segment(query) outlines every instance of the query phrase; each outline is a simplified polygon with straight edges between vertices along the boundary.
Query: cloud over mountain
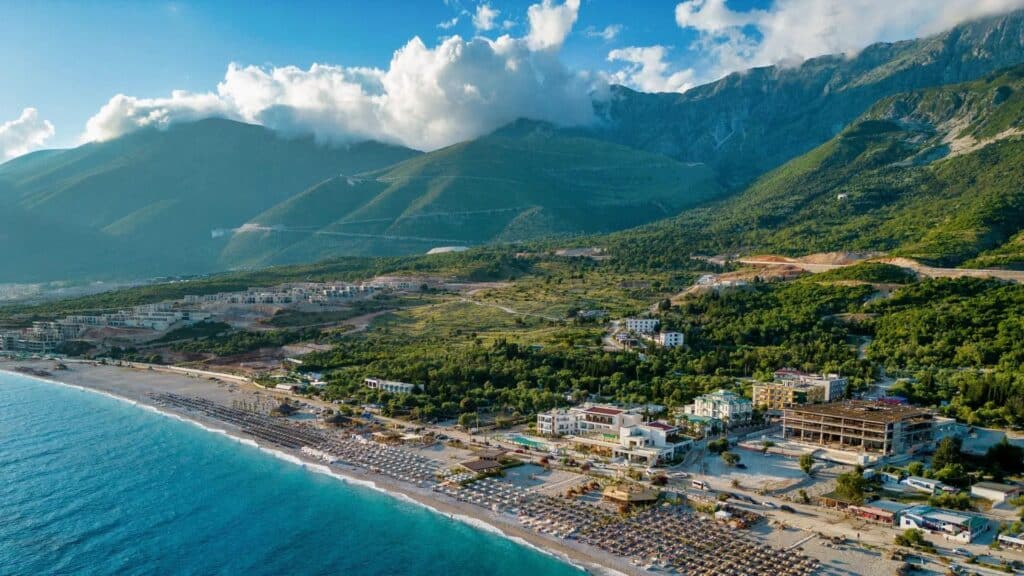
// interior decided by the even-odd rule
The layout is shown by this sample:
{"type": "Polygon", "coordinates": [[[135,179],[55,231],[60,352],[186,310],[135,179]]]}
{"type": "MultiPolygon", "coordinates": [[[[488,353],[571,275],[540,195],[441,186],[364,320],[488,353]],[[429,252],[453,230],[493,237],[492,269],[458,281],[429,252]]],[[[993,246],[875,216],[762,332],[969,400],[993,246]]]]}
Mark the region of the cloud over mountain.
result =
{"type": "Polygon", "coordinates": [[[592,96],[605,88],[601,77],[568,69],[559,58],[558,50],[575,23],[580,1],[568,0],[561,4],[546,0],[528,9],[529,29],[525,37],[504,35],[496,39],[451,37],[430,48],[417,36],[395,52],[387,69],[348,67],[314,63],[310,68],[244,66],[232,63],[215,91],[203,93],[174,92],[167,98],[142,98],[117,94],[87,124],[83,141],[104,141],[141,127],[158,126],[210,116],[219,116],[262,124],[286,132],[312,133],[325,140],[340,141],[375,139],[430,150],[478,136],[523,116],[564,125],[578,125],[592,121],[592,96]]]}
{"type": "Polygon", "coordinates": [[[704,75],[710,80],[746,68],[789,62],[798,63],[807,58],[826,54],[855,52],[874,42],[901,40],[936,33],[968,20],[1009,11],[1024,6],[1024,0],[840,0],[775,0],[769,8],[740,11],[731,9],[725,0],[686,0],[676,5],[675,18],[680,28],[696,30],[700,35],[695,47],[708,70],[704,75]]]}
{"type": "Polygon", "coordinates": [[[24,154],[41,147],[55,134],[55,128],[50,122],[39,117],[38,109],[33,108],[25,108],[17,119],[0,124],[0,161],[15,157],[24,154]]]}

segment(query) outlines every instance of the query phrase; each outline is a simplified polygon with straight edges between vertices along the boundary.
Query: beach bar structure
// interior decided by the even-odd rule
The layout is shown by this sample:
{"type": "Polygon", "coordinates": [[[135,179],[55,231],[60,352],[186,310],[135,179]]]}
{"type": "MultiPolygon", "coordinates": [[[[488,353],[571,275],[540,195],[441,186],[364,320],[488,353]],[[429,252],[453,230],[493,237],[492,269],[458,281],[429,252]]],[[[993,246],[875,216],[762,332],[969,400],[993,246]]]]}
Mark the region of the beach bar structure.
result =
{"type": "Polygon", "coordinates": [[[782,425],[783,436],[788,440],[839,451],[856,453],[859,463],[866,463],[873,460],[910,455],[930,448],[934,443],[934,419],[931,412],[908,406],[853,400],[840,403],[786,407],[783,412],[782,425]]]}
{"type": "Polygon", "coordinates": [[[899,518],[899,528],[904,529],[913,528],[940,535],[949,540],[965,543],[970,543],[979,535],[987,531],[989,527],[988,522],[985,518],[978,516],[923,505],[910,508],[900,513],[899,518]]]}

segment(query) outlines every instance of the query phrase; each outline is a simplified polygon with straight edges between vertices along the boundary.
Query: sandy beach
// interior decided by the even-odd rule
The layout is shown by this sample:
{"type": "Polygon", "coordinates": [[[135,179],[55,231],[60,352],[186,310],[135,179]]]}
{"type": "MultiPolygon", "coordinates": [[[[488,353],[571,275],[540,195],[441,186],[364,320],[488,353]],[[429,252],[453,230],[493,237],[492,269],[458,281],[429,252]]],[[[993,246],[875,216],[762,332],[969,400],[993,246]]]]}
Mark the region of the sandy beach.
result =
{"type": "Polygon", "coordinates": [[[639,574],[644,572],[623,559],[589,546],[548,536],[525,528],[512,515],[495,513],[477,506],[355,466],[328,466],[297,450],[292,450],[256,439],[232,424],[197,413],[155,405],[149,394],[168,393],[198,397],[230,407],[235,402],[263,402],[275,395],[242,380],[232,381],[207,375],[194,376],[158,369],[105,365],[80,361],[63,361],[64,369],[57,369],[57,363],[51,360],[10,360],[0,358],[0,370],[18,373],[103,393],[189,421],[211,431],[219,431],[316,472],[327,473],[347,482],[384,492],[393,497],[422,505],[454,520],[467,523],[479,529],[501,534],[521,544],[533,547],[571,563],[593,574],[639,574]]]}

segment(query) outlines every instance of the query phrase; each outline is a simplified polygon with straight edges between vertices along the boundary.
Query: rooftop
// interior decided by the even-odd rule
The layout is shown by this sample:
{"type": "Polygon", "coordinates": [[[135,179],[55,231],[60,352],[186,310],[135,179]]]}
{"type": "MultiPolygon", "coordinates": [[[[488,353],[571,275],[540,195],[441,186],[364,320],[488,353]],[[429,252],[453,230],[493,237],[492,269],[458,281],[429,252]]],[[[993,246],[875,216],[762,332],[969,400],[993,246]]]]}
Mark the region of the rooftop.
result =
{"type": "Polygon", "coordinates": [[[625,411],[615,408],[596,406],[588,408],[584,412],[596,414],[607,415],[612,416],[621,414],[625,411]]]}
{"type": "Polygon", "coordinates": [[[678,427],[659,421],[653,421],[645,424],[645,426],[665,431],[675,430],[678,427]]]}
{"type": "Polygon", "coordinates": [[[494,460],[478,459],[460,463],[461,466],[473,472],[479,473],[501,468],[501,464],[494,460]]]}
{"type": "Polygon", "coordinates": [[[999,483],[991,482],[978,482],[973,485],[972,488],[977,488],[1001,492],[1007,494],[1022,490],[1020,486],[999,483]]]}
{"type": "Polygon", "coordinates": [[[785,414],[798,413],[868,421],[882,423],[893,423],[905,420],[920,418],[930,419],[932,415],[930,411],[905,405],[857,400],[850,400],[838,403],[796,406],[785,408],[785,414]]]}

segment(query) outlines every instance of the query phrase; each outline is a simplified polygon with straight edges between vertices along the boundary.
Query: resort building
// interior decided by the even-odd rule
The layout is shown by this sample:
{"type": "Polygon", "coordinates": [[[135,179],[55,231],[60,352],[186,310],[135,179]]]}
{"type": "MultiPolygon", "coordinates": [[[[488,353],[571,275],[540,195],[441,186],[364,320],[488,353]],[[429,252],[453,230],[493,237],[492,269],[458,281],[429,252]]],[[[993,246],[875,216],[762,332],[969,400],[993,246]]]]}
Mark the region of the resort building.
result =
{"type": "Polygon", "coordinates": [[[932,415],[929,411],[908,406],[864,401],[846,401],[838,403],[786,407],[783,412],[782,423],[782,436],[788,440],[851,454],[862,465],[881,458],[902,457],[930,449],[934,443],[932,415]]]}
{"type": "Polygon", "coordinates": [[[624,320],[625,327],[629,331],[641,334],[653,334],[658,328],[660,324],[660,320],[655,318],[628,318],[624,320]]]}
{"type": "Polygon", "coordinates": [[[824,397],[823,402],[833,402],[844,398],[848,384],[848,380],[836,374],[812,374],[789,368],[784,368],[774,372],[774,378],[776,382],[787,382],[809,384],[815,386],[823,387],[824,393],[824,397]]]}
{"type": "Polygon", "coordinates": [[[408,394],[416,391],[417,385],[413,384],[376,378],[365,378],[364,385],[368,388],[396,394],[408,394]]]}
{"type": "Polygon", "coordinates": [[[620,484],[606,487],[602,494],[604,499],[623,508],[628,508],[650,504],[657,503],[660,493],[657,489],[644,487],[640,485],[632,484],[620,484]]]}
{"type": "Polygon", "coordinates": [[[693,404],[684,407],[684,412],[688,415],[693,415],[720,420],[729,426],[740,425],[749,422],[752,416],[753,406],[751,401],[727,390],[721,389],[715,392],[696,397],[693,404]]]}
{"type": "Polygon", "coordinates": [[[636,424],[620,427],[617,435],[606,432],[576,435],[570,439],[577,450],[622,459],[627,463],[650,466],[673,460],[684,453],[692,444],[691,440],[682,436],[678,427],[659,421],[642,424],[636,424]]]}
{"type": "Polygon", "coordinates": [[[988,530],[989,524],[987,520],[981,517],[954,511],[934,508],[930,506],[917,506],[907,509],[899,514],[899,529],[915,528],[929,533],[941,535],[946,539],[964,543],[970,543],[978,536],[988,530]]]}
{"type": "Polygon", "coordinates": [[[1020,496],[1022,491],[1020,486],[991,482],[979,482],[971,486],[970,492],[971,496],[985,499],[989,501],[994,505],[999,505],[1004,503],[1013,498],[1020,496]]]}
{"type": "Polygon", "coordinates": [[[776,381],[765,383],[758,383],[753,385],[753,405],[762,410],[780,411],[788,406],[794,405],[813,404],[825,402],[825,388],[820,386],[798,381],[776,381]]]}
{"type": "Polygon", "coordinates": [[[882,500],[877,500],[868,504],[858,505],[852,505],[846,508],[846,513],[856,518],[885,526],[893,527],[897,524],[900,513],[912,506],[910,505],[892,501],[882,500]]]}
{"type": "Polygon", "coordinates": [[[556,437],[574,434],[578,431],[577,420],[578,416],[575,412],[564,409],[554,409],[547,412],[542,412],[537,415],[536,428],[537,433],[543,436],[556,437]]]}

